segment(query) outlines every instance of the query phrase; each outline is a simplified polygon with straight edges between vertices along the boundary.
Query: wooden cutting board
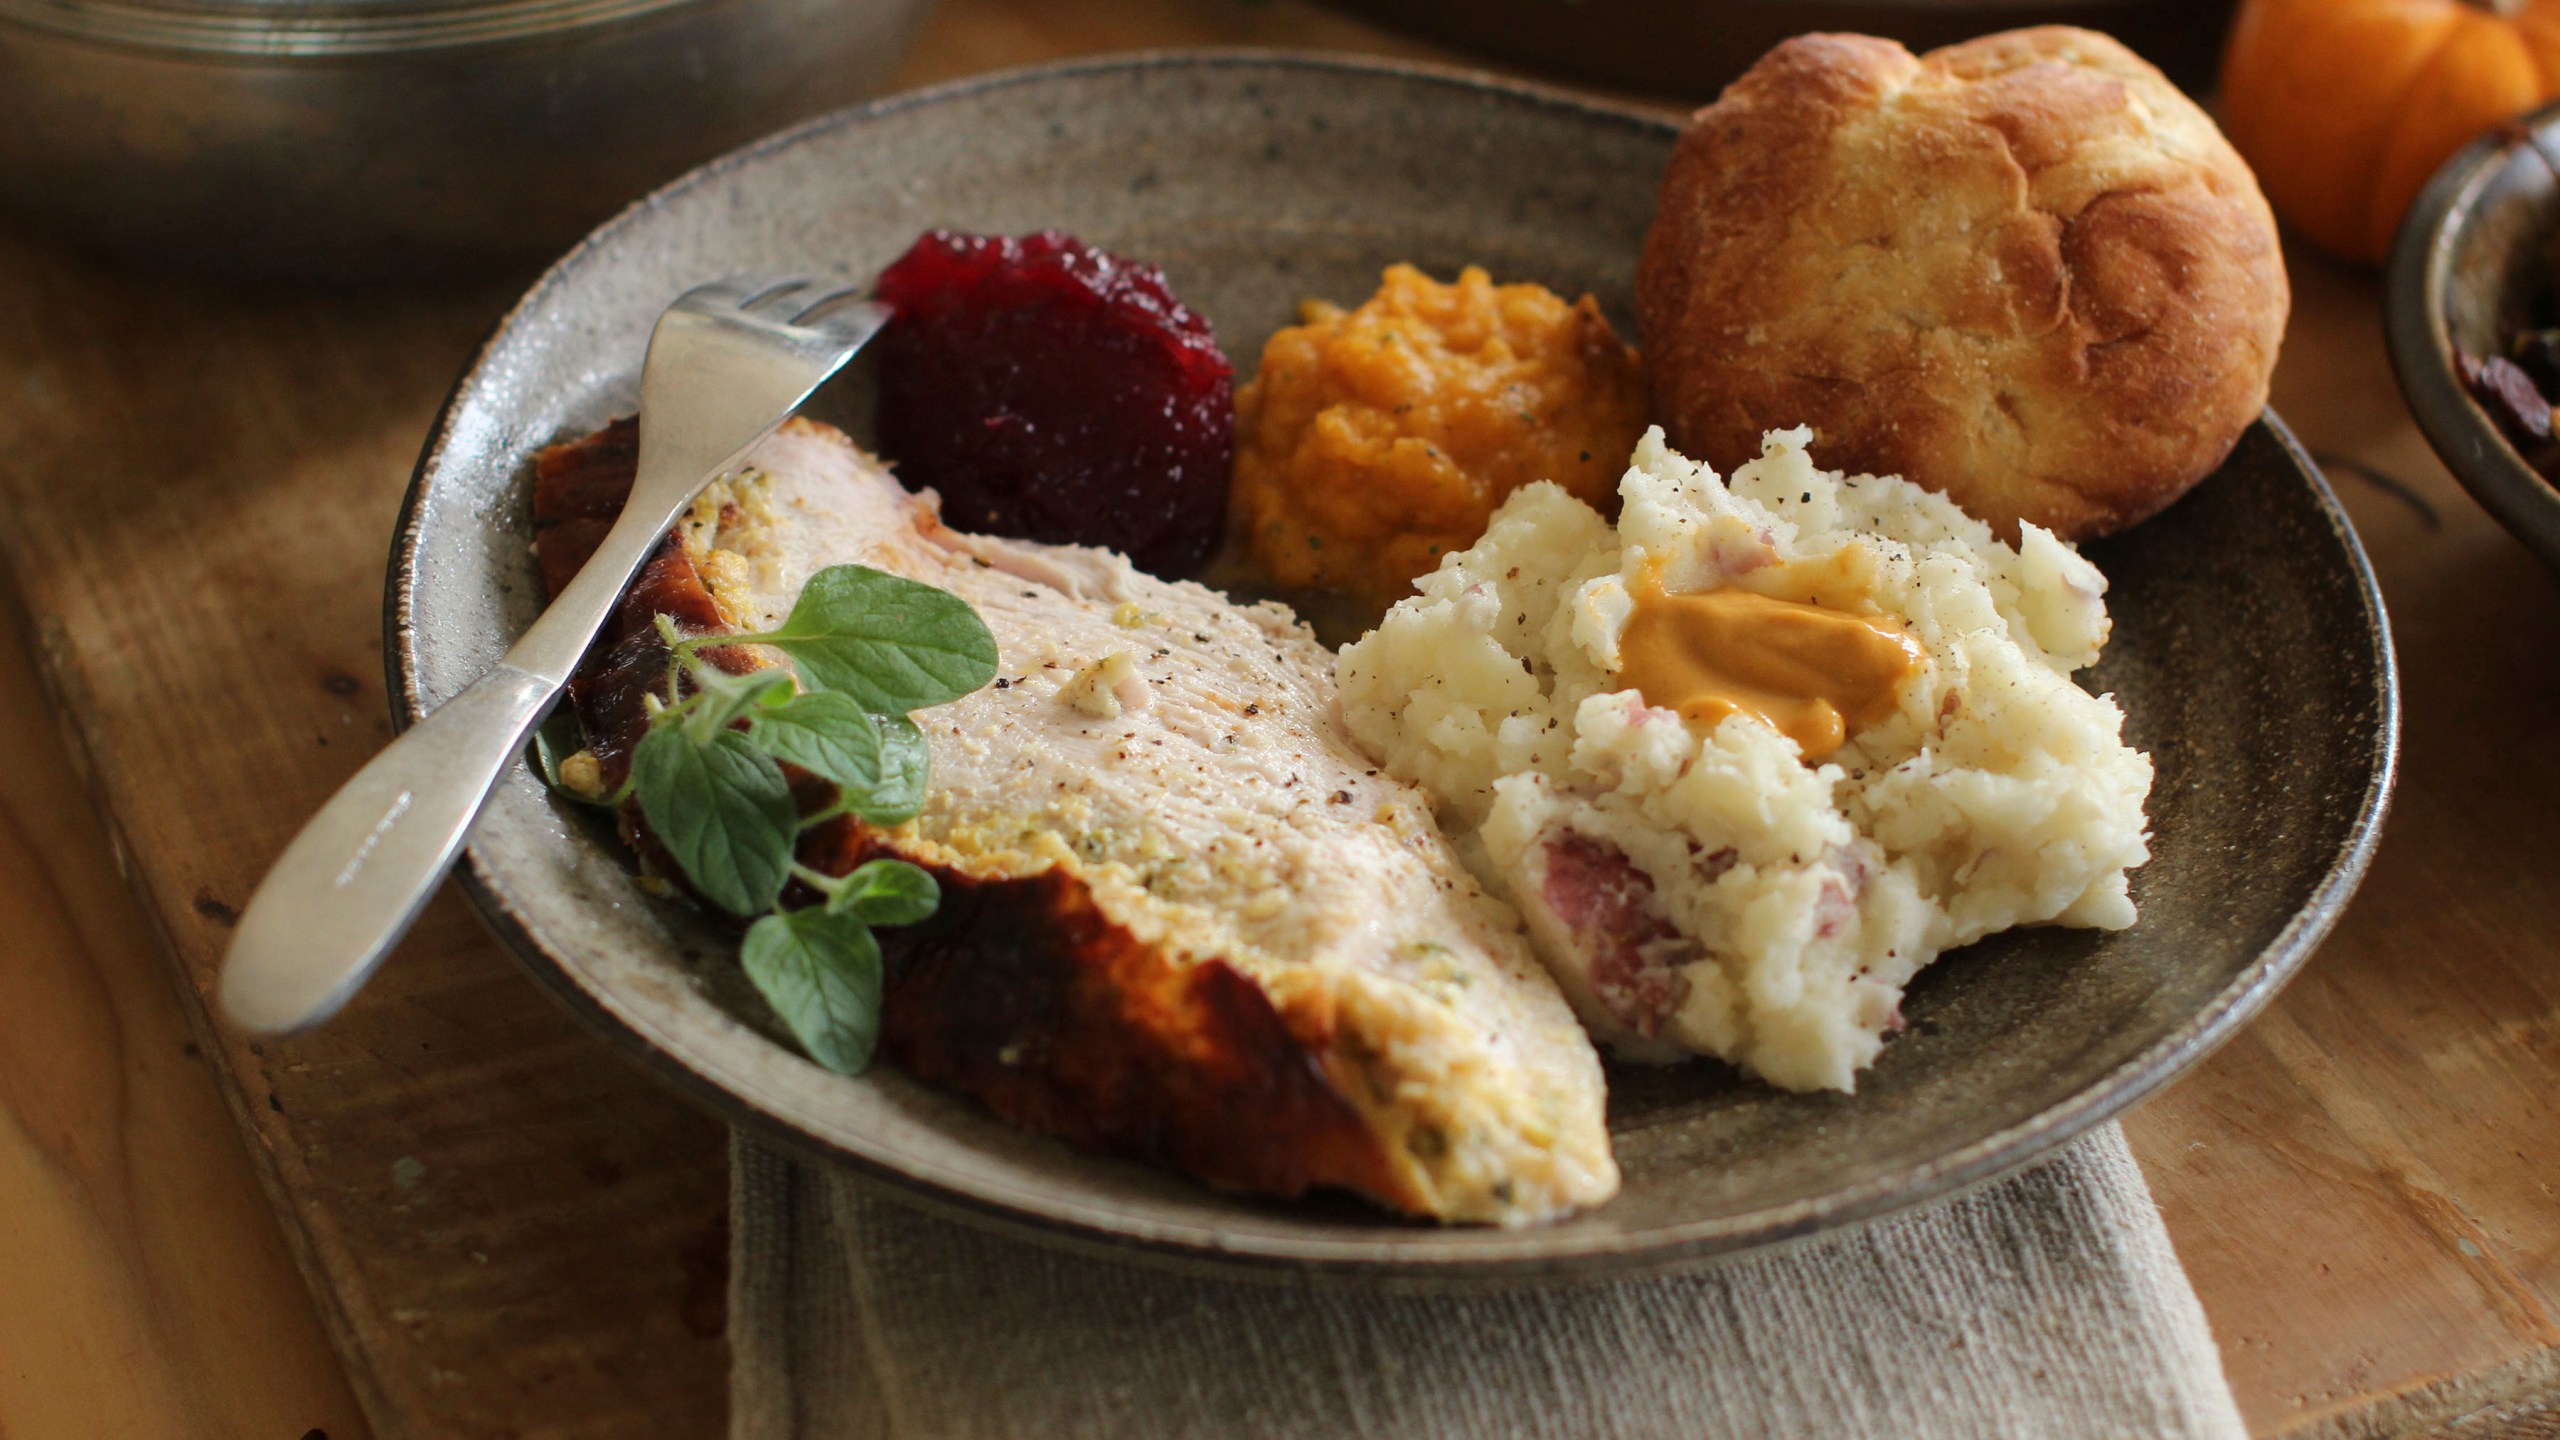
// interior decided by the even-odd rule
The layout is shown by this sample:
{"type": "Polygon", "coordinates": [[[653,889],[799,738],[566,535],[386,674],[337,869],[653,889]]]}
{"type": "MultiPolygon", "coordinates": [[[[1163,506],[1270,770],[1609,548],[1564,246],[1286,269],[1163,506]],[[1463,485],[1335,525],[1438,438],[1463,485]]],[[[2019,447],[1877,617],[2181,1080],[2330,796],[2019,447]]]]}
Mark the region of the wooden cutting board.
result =
{"type": "MultiPolygon", "coordinates": [[[[400,294],[292,295],[136,275],[0,230],[0,541],[52,690],[143,912],[174,961],[184,1012],[231,1105],[370,1425],[380,1437],[709,1437],[723,1427],[723,1134],[579,1030],[501,955],[450,891],[345,1019],[311,1038],[257,1044],[207,1026],[203,1002],[238,905],[298,822],[387,735],[379,619],[384,550],[414,452],[451,378],[523,280],[400,294]]],[[[2312,445],[2392,478],[2398,491],[2337,472],[2385,580],[2405,665],[2408,747],[2398,809],[2369,883],[2339,932],[2266,1019],[2127,1124],[2215,1326],[2244,1408],[2260,1433],[2328,1436],[2552,1433],[2542,1400],[2560,1389],[2560,1125],[2560,745],[2560,586],[2465,499],[2427,454],[2387,377],[2374,281],[2297,256],[2298,309],[2276,401],[2312,445]]],[[[1420,50],[1293,3],[1137,0],[1052,8],[1021,0],[945,0],[906,74],[911,82],[1022,60],[1134,45],[1240,42],[1420,50]]],[[[0,1273],[0,1328],[31,1311],[23,1277],[0,1273]]],[[[20,1122],[54,1101],[0,1086],[20,1122]]]]}

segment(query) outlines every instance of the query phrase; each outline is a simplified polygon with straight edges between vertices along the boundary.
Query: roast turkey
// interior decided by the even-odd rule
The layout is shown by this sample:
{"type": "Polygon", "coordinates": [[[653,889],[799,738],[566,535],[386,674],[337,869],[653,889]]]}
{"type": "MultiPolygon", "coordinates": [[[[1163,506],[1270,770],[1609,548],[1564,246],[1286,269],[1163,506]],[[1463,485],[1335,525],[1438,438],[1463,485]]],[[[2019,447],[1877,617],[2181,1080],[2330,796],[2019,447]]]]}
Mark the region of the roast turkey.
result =
{"type": "MultiPolygon", "coordinates": [[[[858,562],[947,589],[972,603],[999,643],[999,678],[973,696],[915,716],[931,747],[931,796],[917,819],[886,830],[848,818],[807,833],[801,858],[833,873],[891,854],[935,872],[946,900],[927,924],[891,933],[881,1054],[921,1078],[966,1092],[1018,1124],[1178,1168],[1221,1187],[1286,1197],[1335,1188],[1419,1217],[1506,1224],[1532,1223],[1604,1201],[1616,1190],[1599,1059],[1508,908],[1484,893],[1451,850],[1419,789],[1378,773],[1340,723],[1329,655],[1287,611],[1152,577],[1111,552],[976,537],[943,526],[932,495],[912,493],[838,431],[795,420],[705,495],[654,559],[573,688],[608,785],[618,783],[644,722],[638,696],[666,664],[651,618],[666,612],[689,630],[752,631],[779,623],[813,572],[858,562]]],[[[627,491],[635,447],[628,423],[544,455],[536,492],[541,558],[555,589],[583,560],[627,491]]],[[[644,857],[653,851],[633,812],[625,821],[644,857]]],[[[732,646],[726,664],[774,663],[732,646]]]]}

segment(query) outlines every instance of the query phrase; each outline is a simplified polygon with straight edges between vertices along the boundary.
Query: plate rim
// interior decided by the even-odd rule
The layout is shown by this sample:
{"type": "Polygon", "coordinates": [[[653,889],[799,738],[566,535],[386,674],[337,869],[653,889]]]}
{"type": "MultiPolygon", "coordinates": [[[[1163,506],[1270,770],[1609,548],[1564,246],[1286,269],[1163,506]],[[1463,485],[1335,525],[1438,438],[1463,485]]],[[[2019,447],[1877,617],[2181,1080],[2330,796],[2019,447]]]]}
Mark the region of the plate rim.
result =
{"type": "MultiPolygon", "coordinates": [[[[2060,1102],[1968,1144],[1852,1186],[1715,1219],[1659,1227],[1636,1238],[1606,1229],[1570,1237],[1532,1227],[1495,1233],[1515,1242],[1506,1250],[1412,1251],[1381,1240],[1221,1235],[1214,1227],[1156,1221],[1117,1227],[1054,1210],[1028,1209],[848,1150],[801,1129],[689,1064],[551,957],[473,844],[455,872],[475,911],[507,951],[575,1015],[696,1105],[783,1148],[850,1172],[904,1203],[995,1232],[1077,1252],[1229,1277],[1325,1277],[1436,1287],[1618,1277],[1702,1263],[1872,1221],[1977,1188],[2029,1166],[2167,1085],[2229,1039],[2262,1010],[2332,930],[2370,863],[2397,778],[2401,712],[2396,655],[2383,596],[2363,545],[2321,471],[2271,407],[2259,419],[2313,492],[2353,578],[2370,646],[2378,712],[2364,793],[2342,847],[2300,908],[2240,974],[2178,1026],[2060,1102]]],[[[787,128],[701,165],[629,205],[549,265],[476,346],[432,422],[395,524],[384,598],[386,688],[396,731],[413,723],[421,708],[413,610],[424,540],[423,503],[475,380],[517,321],[649,213],[681,193],[818,135],[971,95],[1100,73],[1192,67],[1321,71],[1445,85],[1668,135],[1680,126],[1649,110],[1455,66],[1284,49],[1152,50],[990,72],[834,111],[787,128]]]]}

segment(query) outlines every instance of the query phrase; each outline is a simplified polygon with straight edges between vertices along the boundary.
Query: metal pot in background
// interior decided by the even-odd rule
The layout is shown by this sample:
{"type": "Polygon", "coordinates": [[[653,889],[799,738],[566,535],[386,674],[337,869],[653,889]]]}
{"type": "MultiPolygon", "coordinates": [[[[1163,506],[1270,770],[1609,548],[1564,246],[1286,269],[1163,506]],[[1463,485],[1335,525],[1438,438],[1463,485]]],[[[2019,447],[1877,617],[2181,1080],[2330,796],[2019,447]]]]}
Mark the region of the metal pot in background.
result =
{"type": "Polygon", "coordinates": [[[555,252],[655,184],[750,138],[876,90],[906,51],[925,0],[99,0],[0,0],[0,206],[133,258],[291,277],[357,279],[480,267],[555,252]]]}
{"type": "Polygon", "coordinates": [[[2174,82],[2199,95],[2211,89],[2235,0],[1330,0],[1333,4],[1387,24],[1592,83],[1696,102],[1708,101],[1781,39],[1809,31],[1851,31],[1895,38],[1917,51],[2019,26],[2066,23],[2108,32],[2160,67],[2174,82]]]}

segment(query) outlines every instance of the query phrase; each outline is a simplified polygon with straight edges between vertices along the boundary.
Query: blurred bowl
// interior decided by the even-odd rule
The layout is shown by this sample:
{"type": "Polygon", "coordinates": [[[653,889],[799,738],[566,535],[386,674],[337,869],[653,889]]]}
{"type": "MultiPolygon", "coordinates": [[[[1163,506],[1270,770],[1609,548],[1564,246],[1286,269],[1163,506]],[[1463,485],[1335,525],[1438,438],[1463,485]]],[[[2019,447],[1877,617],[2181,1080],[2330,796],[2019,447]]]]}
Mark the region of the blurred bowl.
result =
{"type": "Polygon", "coordinates": [[[551,253],[656,184],[754,136],[876,90],[904,53],[926,0],[118,0],[0,0],[0,204],[26,218],[135,258],[296,277],[356,279],[490,265],[551,253]]]}
{"type": "Polygon", "coordinates": [[[2547,562],[2560,568],[2560,492],[2531,465],[2464,385],[2454,355],[2457,346],[2481,358],[2506,354],[2513,333],[2546,321],[2560,287],[2560,106],[2552,106],[2481,138],[2447,162],[2421,193],[2397,238],[2387,269],[2386,334],[2393,367],[2414,418],[2445,466],[2482,506],[2547,562]]]}
{"type": "Polygon", "coordinates": [[[2211,89],[2235,0],[1605,0],[1337,0],[1341,7],[1398,27],[1549,72],[1652,94],[1701,101],[1711,98],[1780,40],[1809,31],[1844,31],[1891,37],[1918,51],[2025,25],[2063,23],[2108,32],[2153,62],[2180,86],[2199,95],[2211,89]]]}

